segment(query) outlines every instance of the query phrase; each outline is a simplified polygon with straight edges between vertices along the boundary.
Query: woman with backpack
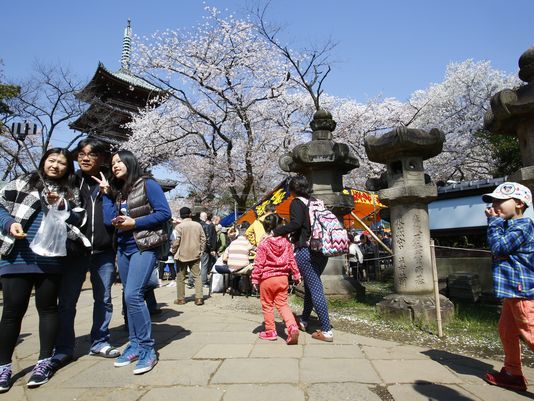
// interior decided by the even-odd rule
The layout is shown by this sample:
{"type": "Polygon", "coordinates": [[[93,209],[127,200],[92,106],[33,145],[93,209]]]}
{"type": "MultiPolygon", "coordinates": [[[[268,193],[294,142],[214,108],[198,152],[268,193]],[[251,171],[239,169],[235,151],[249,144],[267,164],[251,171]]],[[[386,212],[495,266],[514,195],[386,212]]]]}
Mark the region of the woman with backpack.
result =
{"type": "Polygon", "coordinates": [[[322,253],[311,250],[309,246],[311,231],[309,212],[310,194],[309,183],[306,177],[301,175],[290,178],[289,189],[294,198],[290,205],[290,221],[287,225],[278,227],[273,230],[273,235],[278,236],[290,234],[291,241],[294,245],[296,262],[304,282],[305,291],[303,312],[297,322],[301,331],[306,331],[312,310],[315,309],[321,325],[321,329],[314,332],[312,338],[322,341],[333,342],[333,334],[329,318],[328,309],[322,282],[320,277],[326,266],[328,259],[322,253]]]}
{"type": "Polygon", "coordinates": [[[128,318],[129,344],[120,356],[113,363],[117,367],[125,366],[137,361],[133,374],[140,374],[150,371],[158,361],[151,332],[151,323],[149,310],[145,302],[145,290],[162,250],[169,240],[166,224],[171,218],[171,211],[162,189],[155,180],[144,174],[137,159],[130,151],[122,150],[113,155],[111,165],[113,177],[109,183],[102,174],[100,178],[95,177],[104,195],[103,200],[104,224],[114,227],[117,246],[117,262],[120,278],[124,288],[124,296],[128,318]]]}

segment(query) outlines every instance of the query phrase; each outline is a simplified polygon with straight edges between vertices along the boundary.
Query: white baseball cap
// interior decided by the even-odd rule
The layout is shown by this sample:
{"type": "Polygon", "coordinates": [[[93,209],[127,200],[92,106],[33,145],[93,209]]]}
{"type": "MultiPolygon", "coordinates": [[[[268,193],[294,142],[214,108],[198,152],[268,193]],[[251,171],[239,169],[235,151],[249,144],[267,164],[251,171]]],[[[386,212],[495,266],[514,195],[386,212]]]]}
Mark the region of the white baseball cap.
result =
{"type": "Polygon", "coordinates": [[[530,190],[524,185],[513,182],[505,182],[496,187],[492,193],[486,194],[482,196],[483,201],[489,203],[493,201],[493,199],[499,199],[503,200],[512,198],[517,199],[523,202],[526,206],[530,207],[532,204],[532,195],[530,190]]]}

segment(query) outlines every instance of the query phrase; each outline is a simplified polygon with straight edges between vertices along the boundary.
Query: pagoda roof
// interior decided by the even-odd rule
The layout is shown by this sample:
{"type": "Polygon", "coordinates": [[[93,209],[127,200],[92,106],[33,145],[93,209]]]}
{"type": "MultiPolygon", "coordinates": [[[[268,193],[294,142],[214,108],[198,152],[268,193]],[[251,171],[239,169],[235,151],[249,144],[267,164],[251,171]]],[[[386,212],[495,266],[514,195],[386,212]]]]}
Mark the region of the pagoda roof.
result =
{"type": "Polygon", "coordinates": [[[102,62],[99,62],[97,69],[93,77],[85,87],[78,93],[78,97],[82,99],[90,98],[94,92],[101,84],[107,81],[126,88],[131,91],[138,91],[148,99],[165,94],[165,91],[148,82],[142,78],[136,76],[129,71],[122,68],[115,72],[112,71],[106,68],[102,62]]]}
{"type": "Polygon", "coordinates": [[[116,78],[124,81],[139,88],[143,88],[152,92],[164,92],[163,90],[150,83],[144,79],[136,76],[129,71],[122,68],[115,72],[110,71],[99,61],[99,67],[116,78]]]}

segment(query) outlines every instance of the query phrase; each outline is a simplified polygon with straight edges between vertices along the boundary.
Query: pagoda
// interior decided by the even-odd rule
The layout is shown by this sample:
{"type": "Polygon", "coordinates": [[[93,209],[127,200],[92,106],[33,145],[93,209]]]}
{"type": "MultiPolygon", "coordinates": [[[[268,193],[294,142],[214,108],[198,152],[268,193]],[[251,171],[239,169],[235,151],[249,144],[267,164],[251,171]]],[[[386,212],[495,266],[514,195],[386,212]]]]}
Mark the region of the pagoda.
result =
{"type": "Polygon", "coordinates": [[[132,116],[139,113],[139,110],[145,108],[147,104],[151,103],[157,106],[166,93],[147,81],[134,75],[130,70],[130,58],[132,33],[130,20],[129,19],[124,35],[121,59],[121,68],[114,72],[105,67],[103,63],[99,62],[97,69],[92,79],[82,90],[77,93],[77,98],[89,104],[89,108],[75,121],[70,124],[70,128],[86,134],[90,137],[97,138],[113,145],[118,145],[127,140],[131,132],[123,126],[132,120],[132,116]]]}

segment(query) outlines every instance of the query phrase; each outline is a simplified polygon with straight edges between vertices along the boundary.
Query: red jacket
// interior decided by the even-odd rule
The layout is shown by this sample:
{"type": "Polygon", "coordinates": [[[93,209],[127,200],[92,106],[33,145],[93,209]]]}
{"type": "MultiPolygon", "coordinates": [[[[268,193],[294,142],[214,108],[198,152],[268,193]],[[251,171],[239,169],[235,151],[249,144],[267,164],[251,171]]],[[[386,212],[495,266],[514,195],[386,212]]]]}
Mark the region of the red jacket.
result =
{"type": "Polygon", "coordinates": [[[252,274],[252,284],[258,284],[268,278],[278,276],[288,276],[290,271],[295,281],[300,281],[300,274],[295,260],[293,246],[284,235],[277,237],[268,237],[261,241],[256,250],[256,256],[254,260],[254,268],[252,274]]]}

